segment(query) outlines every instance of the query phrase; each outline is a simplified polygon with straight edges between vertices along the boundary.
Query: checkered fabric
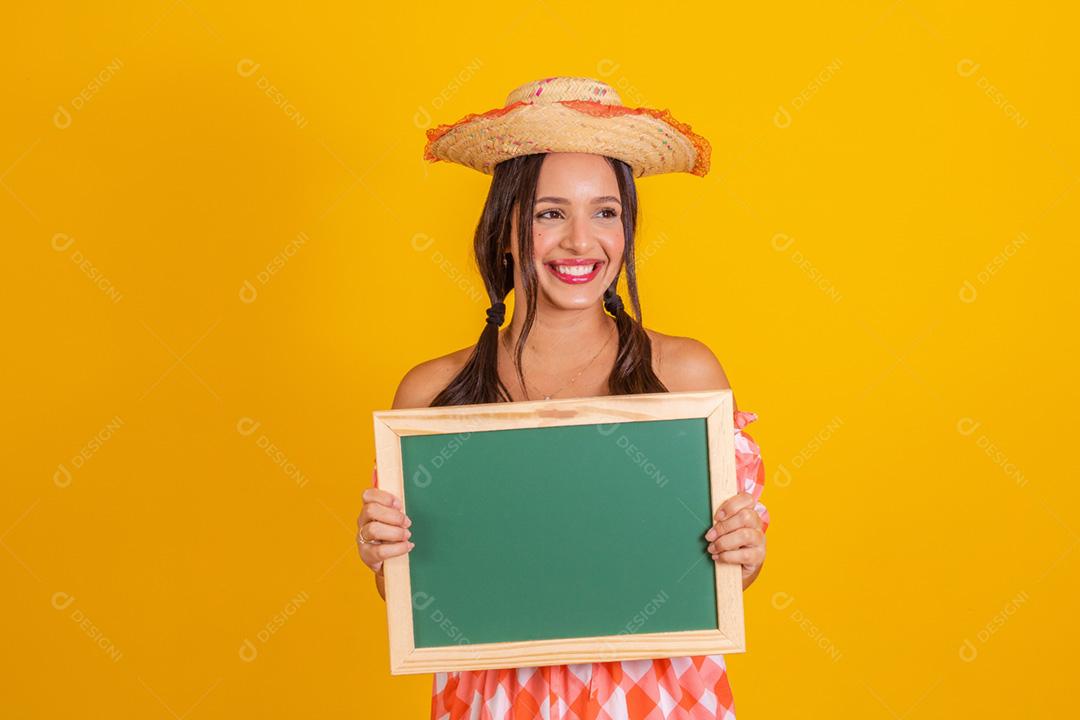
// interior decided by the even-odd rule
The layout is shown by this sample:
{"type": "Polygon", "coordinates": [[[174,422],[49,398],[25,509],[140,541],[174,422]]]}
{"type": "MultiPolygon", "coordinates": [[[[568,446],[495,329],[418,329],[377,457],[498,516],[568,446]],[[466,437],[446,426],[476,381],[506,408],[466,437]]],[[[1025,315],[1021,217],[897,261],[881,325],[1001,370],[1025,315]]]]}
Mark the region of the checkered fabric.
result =
{"type": "MultiPolygon", "coordinates": [[[[694,720],[708,718],[735,720],[735,707],[723,655],[628,661],[440,673],[434,675],[430,720],[663,720],[694,720]]],[[[759,500],[764,486],[764,468],[757,443],[742,429],[758,417],[749,411],[734,411],[737,478],[742,489],[755,497],[757,510],[767,530],[769,519],[768,510],[759,500]]]]}

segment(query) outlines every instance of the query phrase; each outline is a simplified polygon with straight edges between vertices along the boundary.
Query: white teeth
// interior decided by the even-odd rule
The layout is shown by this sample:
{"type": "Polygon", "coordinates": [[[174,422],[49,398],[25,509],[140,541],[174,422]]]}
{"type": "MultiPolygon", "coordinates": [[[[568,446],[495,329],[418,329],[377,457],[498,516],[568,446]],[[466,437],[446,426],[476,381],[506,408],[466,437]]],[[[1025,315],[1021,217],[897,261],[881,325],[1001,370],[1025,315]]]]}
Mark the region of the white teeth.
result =
{"type": "Polygon", "coordinates": [[[556,266],[556,270],[561,274],[576,276],[584,276],[590,274],[596,268],[596,263],[589,265],[565,266],[556,266]]]}

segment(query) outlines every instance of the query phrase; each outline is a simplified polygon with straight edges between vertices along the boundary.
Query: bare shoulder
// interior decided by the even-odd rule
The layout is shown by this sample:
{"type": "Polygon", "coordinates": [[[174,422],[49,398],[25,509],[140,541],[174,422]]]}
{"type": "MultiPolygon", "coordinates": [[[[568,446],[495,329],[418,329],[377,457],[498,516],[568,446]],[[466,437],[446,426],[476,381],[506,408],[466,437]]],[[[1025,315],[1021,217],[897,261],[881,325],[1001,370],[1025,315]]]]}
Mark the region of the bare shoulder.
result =
{"type": "Polygon", "coordinates": [[[713,352],[705,343],[690,337],[668,335],[654,330],[646,329],[653,344],[653,364],[655,372],[667,388],[672,392],[723,389],[731,388],[721,363],[713,352]]]}
{"type": "Polygon", "coordinates": [[[402,379],[396,391],[392,407],[393,409],[430,407],[431,403],[442,389],[446,387],[462,368],[476,345],[472,345],[418,364],[409,370],[402,379]]]}
{"type": "MultiPolygon", "coordinates": [[[[706,344],[694,338],[670,335],[646,328],[652,347],[652,364],[657,375],[670,392],[722,389],[730,388],[729,381],[719,360],[706,344]]],[[[418,364],[407,372],[397,388],[392,407],[396,409],[428,407],[441,390],[445,388],[465,364],[475,348],[475,344],[418,364]]]]}

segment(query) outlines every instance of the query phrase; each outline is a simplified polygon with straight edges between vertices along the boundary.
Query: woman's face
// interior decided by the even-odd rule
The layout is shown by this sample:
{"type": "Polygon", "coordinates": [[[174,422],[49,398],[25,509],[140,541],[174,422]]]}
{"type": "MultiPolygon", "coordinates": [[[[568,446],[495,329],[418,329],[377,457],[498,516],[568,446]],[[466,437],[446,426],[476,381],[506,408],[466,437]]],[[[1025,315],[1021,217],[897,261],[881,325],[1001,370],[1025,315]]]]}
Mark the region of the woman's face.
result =
{"type": "MultiPolygon", "coordinates": [[[[543,161],[539,175],[533,212],[533,246],[536,272],[539,278],[538,303],[565,309],[583,308],[595,304],[616,276],[621,264],[625,244],[620,193],[614,169],[603,156],[585,153],[549,153],[543,161]]],[[[517,214],[515,210],[512,221],[514,241],[511,250],[517,268],[522,268],[517,245],[517,214]]]]}

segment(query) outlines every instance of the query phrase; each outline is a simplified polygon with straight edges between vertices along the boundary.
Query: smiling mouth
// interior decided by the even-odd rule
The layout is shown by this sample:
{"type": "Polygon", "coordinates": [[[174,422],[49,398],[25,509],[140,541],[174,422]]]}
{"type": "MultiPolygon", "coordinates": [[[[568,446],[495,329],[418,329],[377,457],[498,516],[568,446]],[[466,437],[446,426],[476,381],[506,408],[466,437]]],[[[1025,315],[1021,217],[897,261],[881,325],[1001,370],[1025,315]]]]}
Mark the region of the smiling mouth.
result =
{"type": "Polygon", "coordinates": [[[604,261],[590,259],[584,262],[576,261],[571,262],[563,261],[551,261],[544,264],[556,278],[568,284],[581,284],[589,282],[597,276],[604,265],[604,261]]]}

